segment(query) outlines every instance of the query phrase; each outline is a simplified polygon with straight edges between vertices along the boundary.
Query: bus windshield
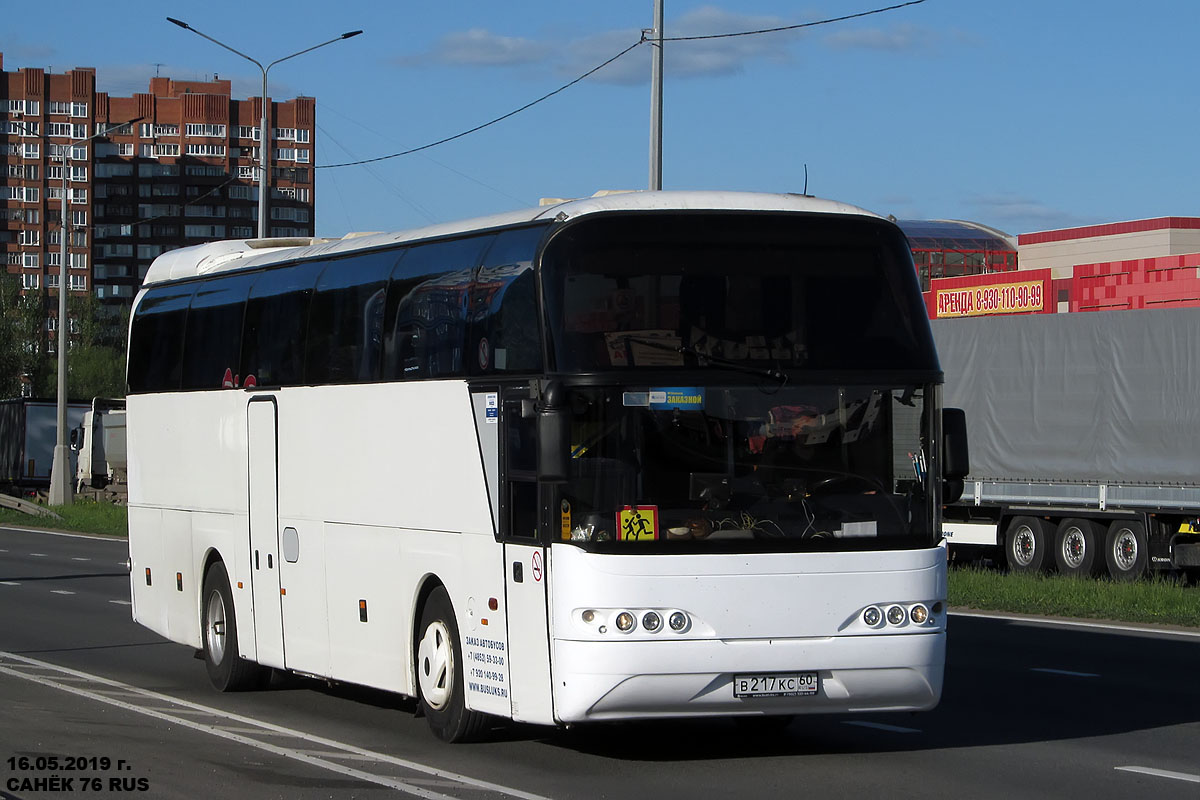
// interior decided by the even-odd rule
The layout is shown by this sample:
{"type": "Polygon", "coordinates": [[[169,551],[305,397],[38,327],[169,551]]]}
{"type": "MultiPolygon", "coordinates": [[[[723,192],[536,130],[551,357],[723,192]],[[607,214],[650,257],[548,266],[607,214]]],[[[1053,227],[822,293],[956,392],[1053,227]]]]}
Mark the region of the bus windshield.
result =
{"type": "Polygon", "coordinates": [[[570,390],[571,454],[569,477],[561,488],[562,538],[593,549],[617,552],[803,550],[885,549],[932,546],[932,493],[929,482],[930,387],[860,386],[790,386],[769,390],[757,381],[742,385],[605,387],[577,386],[570,390]]]}
{"type": "Polygon", "coordinates": [[[938,367],[909,252],[900,231],[882,220],[862,216],[674,212],[636,215],[603,215],[567,226],[550,240],[541,259],[549,346],[558,373],[587,373],[737,364],[766,370],[904,370],[937,371],[938,367]]]}

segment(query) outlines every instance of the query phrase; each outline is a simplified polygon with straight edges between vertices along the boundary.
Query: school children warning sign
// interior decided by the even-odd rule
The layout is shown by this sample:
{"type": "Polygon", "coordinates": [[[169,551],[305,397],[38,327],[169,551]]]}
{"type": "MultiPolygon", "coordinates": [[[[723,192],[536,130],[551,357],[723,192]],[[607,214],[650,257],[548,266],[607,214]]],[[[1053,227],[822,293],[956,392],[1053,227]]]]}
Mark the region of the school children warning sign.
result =
{"type": "Polygon", "coordinates": [[[649,541],[658,539],[658,511],[657,506],[625,506],[622,510],[617,512],[616,524],[618,541],[649,541]]]}

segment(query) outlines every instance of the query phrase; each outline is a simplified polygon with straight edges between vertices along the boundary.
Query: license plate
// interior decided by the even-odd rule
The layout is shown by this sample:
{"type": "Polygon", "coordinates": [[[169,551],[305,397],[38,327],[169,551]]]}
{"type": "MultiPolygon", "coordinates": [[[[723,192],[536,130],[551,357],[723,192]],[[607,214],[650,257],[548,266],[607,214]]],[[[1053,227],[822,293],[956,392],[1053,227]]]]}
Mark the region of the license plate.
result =
{"type": "Polygon", "coordinates": [[[796,672],[794,673],[768,673],[735,675],[733,680],[734,696],[738,698],[749,697],[787,697],[816,695],[819,687],[818,672],[796,672]]]}

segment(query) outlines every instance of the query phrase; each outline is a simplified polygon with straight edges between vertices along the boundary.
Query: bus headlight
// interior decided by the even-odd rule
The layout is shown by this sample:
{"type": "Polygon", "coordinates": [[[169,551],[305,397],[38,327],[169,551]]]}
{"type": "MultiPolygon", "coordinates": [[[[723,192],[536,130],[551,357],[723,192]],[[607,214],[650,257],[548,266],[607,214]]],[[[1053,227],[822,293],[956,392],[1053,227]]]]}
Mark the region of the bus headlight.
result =
{"type": "Polygon", "coordinates": [[[619,631],[624,632],[631,632],[635,625],[635,617],[630,613],[626,611],[622,611],[617,616],[615,622],[619,631]]]}
{"type": "Polygon", "coordinates": [[[923,604],[916,604],[909,609],[909,618],[916,624],[920,625],[925,623],[929,617],[928,609],[923,604]]]}
{"type": "Polygon", "coordinates": [[[888,608],[886,616],[889,623],[896,626],[903,624],[907,616],[904,608],[898,605],[894,605],[888,608]]]}
{"type": "Polygon", "coordinates": [[[652,633],[658,631],[662,625],[662,619],[658,612],[650,611],[642,616],[642,625],[645,630],[652,633]]]}
{"type": "Polygon", "coordinates": [[[680,611],[675,611],[669,616],[668,623],[672,631],[679,632],[686,630],[689,626],[689,620],[687,615],[680,611]]]}
{"type": "Polygon", "coordinates": [[[862,618],[865,624],[871,627],[875,627],[879,625],[882,620],[882,612],[878,607],[870,606],[864,610],[862,618]]]}

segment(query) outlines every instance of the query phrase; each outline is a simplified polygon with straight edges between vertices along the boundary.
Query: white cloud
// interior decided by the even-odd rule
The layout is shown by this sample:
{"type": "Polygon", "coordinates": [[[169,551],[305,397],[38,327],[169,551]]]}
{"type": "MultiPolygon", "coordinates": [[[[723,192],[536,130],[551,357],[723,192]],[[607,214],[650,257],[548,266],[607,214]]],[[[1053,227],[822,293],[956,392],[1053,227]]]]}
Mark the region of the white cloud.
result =
{"type": "MultiPolygon", "coordinates": [[[[689,12],[674,20],[668,18],[664,23],[664,71],[672,78],[705,77],[740,73],[750,63],[757,60],[783,62],[790,58],[790,46],[798,37],[798,32],[788,31],[768,34],[688,41],[668,41],[673,38],[711,35],[782,27],[792,23],[779,17],[748,15],[728,12],[714,6],[705,6],[689,12]]],[[[629,29],[603,33],[572,42],[557,69],[561,74],[580,75],[638,40],[641,31],[629,29]]],[[[591,79],[602,82],[631,85],[648,83],[650,75],[651,46],[644,45],[598,73],[591,79]]]]}
{"type": "Polygon", "coordinates": [[[543,60],[553,51],[549,45],[523,38],[502,36],[480,28],[473,28],[465,31],[452,33],[442,37],[431,51],[419,55],[400,58],[400,64],[410,64],[431,60],[437,63],[470,66],[514,66],[535,63],[543,60]]]}
{"type": "Polygon", "coordinates": [[[905,23],[886,28],[867,28],[834,32],[825,37],[824,41],[827,45],[836,49],[868,49],[895,52],[903,52],[925,50],[937,45],[941,37],[936,31],[912,24],[905,23]]]}
{"type": "Polygon", "coordinates": [[[1022,233],[1092,224],[1095,220],[1086,219],[1066,210],[1055,208],[1033,199],[1016,195],[978,195],[967,199],[966,204],[977,211],[974,220],[1014,233],[1022,233]]]}

